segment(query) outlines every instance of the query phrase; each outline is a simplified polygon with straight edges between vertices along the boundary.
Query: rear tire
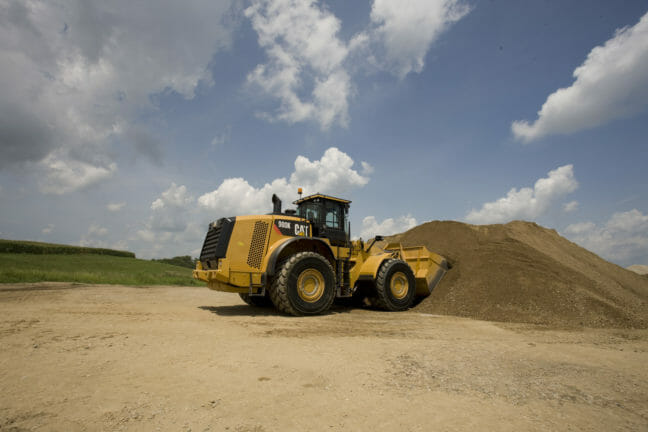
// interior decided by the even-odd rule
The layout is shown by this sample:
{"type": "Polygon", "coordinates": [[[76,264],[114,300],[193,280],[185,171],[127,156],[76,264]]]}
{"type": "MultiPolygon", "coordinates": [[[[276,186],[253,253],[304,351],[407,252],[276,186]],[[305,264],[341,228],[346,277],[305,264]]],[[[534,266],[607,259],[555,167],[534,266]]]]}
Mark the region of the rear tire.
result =
{"type": "Polygon", "coordinates": [[[262,307],[269,307],[273,305],[273,304],[268,295],[262,296],[251,296],[246,293],[239,293],[240,298],[247,304],[251,306],[262,307]]]}
{"type": "Polygon", "coordinates": [[[322,256],[313,252],[301,252],[292,256],[281,264],[278,271],[273,280],[269,290],[271,299],[277,309],[285,313],[297,316],[321,314],[325,312],[330,308],[335,296],[335,275],[331,264],[322,256]]]}
{"type": "Polygon", "coordinates": [[[379,269],[375,284],[375,293],[371,300],[372,305],[388,311],[404,311],[411,307],[414,301],[416,293],[415,278],[411,269],[407,263],[401,260],[389,259],[384,262],[379,269]]]}

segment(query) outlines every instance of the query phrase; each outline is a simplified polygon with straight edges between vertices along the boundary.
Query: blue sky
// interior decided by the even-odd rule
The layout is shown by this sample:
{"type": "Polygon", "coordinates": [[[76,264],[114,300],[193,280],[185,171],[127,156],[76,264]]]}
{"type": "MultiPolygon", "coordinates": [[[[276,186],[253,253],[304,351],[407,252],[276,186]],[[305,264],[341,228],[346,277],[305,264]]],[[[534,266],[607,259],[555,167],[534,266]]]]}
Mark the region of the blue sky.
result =
{"type": "Polygon", "coordinates": [[[417,0],[328,1],[282,0],[155,2],[155,7],[131,2],[0,0],[0,237],[130,249],[143,258],[198,254],[208,222],[222,216],[270,211],[273,191],[287,204],[296,198],[296,187],[352,199],[352,230],[355,236],[396,233],[428,220],[457,220],[477,224],[529,220],[551,228],[619,265],[648,264],[648,14],[646,1],[503,1],[417,0]]]}

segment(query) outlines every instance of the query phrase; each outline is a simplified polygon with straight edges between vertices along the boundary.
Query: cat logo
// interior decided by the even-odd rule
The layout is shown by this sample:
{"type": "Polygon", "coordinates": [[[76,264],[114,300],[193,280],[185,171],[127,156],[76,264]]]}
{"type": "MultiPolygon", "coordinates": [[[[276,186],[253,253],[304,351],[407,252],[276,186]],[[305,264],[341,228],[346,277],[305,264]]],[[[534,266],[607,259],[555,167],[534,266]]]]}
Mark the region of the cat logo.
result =
{"type": "Polygon", "coordinates": [[[307,223],[294,221],[277,219],[273,225],[273,228],[276,233],[285,236],[309,236],[309,226],[307,223]]]}
{"type": "Polygon", "coordinates": [[[308,228],[308,226],[306,225],[295,223],[294,228],[295,235],[300,236],[305,236],[307,232],[308,228]]]}

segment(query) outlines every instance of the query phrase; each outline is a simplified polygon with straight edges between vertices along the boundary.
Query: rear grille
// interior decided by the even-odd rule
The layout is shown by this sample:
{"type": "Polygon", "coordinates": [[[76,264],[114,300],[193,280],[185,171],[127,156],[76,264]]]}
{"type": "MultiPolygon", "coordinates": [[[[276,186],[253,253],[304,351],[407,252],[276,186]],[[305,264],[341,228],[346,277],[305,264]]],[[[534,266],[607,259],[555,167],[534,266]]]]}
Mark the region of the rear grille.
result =
{"type": "Polygon", "coordinates": [[[266,240],[266,236],[269,224],[258,220],[255,224],[249,251],[247,262],[250,267],[259,268],[261,267],[261,263],[266,240]]]}
{"type": "Polygon", "coordinates": [[[222,218],[214,223],[210,224],[200,255],[200,260],[205,261],[217,258],[224,258],[226,254],[229,241],[235,221],[235,218],[222,218]]]}
{"type": "Polygon", "coordinates": [[[221,231],[221,226],[211,227],[210,228],[203,244],[200,259],[214,257],[221,231]]]}

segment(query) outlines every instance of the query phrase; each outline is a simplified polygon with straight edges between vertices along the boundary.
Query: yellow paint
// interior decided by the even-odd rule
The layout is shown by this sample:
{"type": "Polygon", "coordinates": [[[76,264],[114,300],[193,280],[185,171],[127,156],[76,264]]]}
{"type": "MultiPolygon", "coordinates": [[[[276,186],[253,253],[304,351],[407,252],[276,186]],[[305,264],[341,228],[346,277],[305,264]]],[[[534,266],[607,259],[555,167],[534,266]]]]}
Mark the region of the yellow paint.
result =
{"type": "MultiPolygon", "coordinates": [[[[203,269],[200,261],[193,273],[194,277],[207,282],[210,289],[231,292],[248,292],[250,287],[261,288],[263,281],[262,276],[267,270],[269,259],[277,248],[294,237],[283,235],[273,228],[274,221],[278,219],[305,222],[297,216],[276,215],[237,216],[225,257],[219,260],[217,269],[203,269]],[[262,242],[257,242],[255,248],[251,248],[256,222],[262,222],[268,225],[262,242]],[[255,253],[260,255],[250,258],[255,253]],[[250,262],[259,266],[251,266],[250,262]]],[[[415,288],[418,295],[428,295],[430,291],[429,284],[442,276],[445,270],[445,259],[422,246],[416,247],[405,247],[397,243],[389,244],[382,248],[375,244],[369,252],[364,251],[368,245],[358,241],[352,242],[351,248],[331,246],[328,239],[321,239],[330,246],[336,259],[340,260],[349,259],[350,265],[350,282],[352,287],[360,279],[375,280],[381,264],[386,260],[391,258],[400,259],[408,263],[415,275],[415,288]]],[[[323,286],[323,276],[312,273],[306,273],[301,282],[300,297],[305,301],[315,301],[322,296],[319,286],[323,286]]],[[[392,278],[391,293],[396,298],[403,298],[411,288],[404,274],[399,272],[403,277],[392,278]]],[[[322,197],[331,198],[323,195],[317,195],[322,197]]],[[[336,199],[342,202],[347,200],[336,199]]]]}
{"type": "Polygon", "coordinates": [[[313,303],[319,300],[325,292],[325,283],[323,275],[316,269],[310,268],[301,272],[297,280],[297,291],[300,298],[306,302],[313,303]]]}
{"type": "Polygon", "coordinates": [[[409,282],[406,275],[402,272],[397,272],[392,275],[390,282],[390,290],[393,297],[399,300],[405,298],[409,290],[409,282]]]}

